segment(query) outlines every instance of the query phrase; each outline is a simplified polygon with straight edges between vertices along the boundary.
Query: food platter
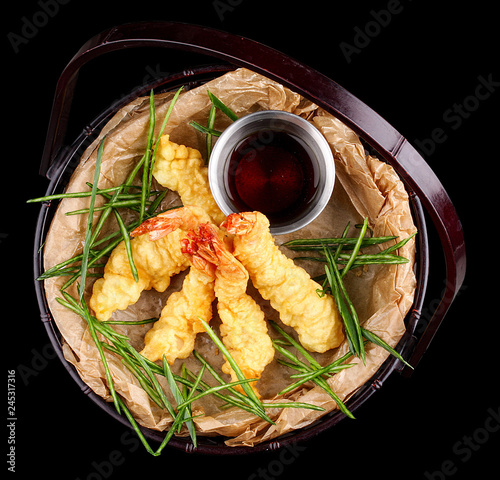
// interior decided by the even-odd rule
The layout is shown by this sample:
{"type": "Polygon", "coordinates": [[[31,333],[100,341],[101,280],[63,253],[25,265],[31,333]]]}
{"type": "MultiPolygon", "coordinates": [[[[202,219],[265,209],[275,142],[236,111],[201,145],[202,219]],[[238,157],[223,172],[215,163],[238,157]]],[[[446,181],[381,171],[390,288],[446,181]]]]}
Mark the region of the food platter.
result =
{"type": "MultiPolygon", "coordinates": [[[[428,251],[425,221],[420,198],[406,178],[407,173],[398,172],[403,178],[409,192],[409,200],[414,221],[419,233],[415,269],[417,284],[412,307],[406,318],[406,330],[399,343],[397,349],[406,360],[411,358],[417,344],[425,350],[425,339],[420,344],[414,336],[425,293],[428,263],[428,251]]],[[[200,439],[196,451],[204,453],[225,454],[248,453],[265,449],[275,449],[292,442],[305,439],[338,423],[345,416],[336,410],[319,420],[292,433],[283,435],[276,439],[260,443],[252,447],[239,446],[227,447],[223,438],[207,437],[200,439]]],[[[54,131],[55,120],[49,127],[49,132],[45,160],[42,164],[42,171],[49,174],[51,181],[47,194],[48,196],[63,190],[73,167],[78,163],[77,155],[81,154],[80,145],[89,142],[89,130],[81,134],[70,147],[58,152],[56,139],[61,140],[61,131],[54,131]]],[[[90,398],[122,422],[127,423],[123,416],[117,415],[110,404],[94,393],[75,371],[64,356],[60,333],[54,323],[44,290],[41,285],[37,284],[37,293],[43,320],[49,335],[62,361],[74,379],[90,398]]],[[[157,90],[172,91],[180,84],[195,86],[202,84],[209,78],[234,70],[234,66],[216,66],[190,70],[163,79],[155,85],[157,90]]],[[[395,370],[403,370],[403,363],[391,356],[380,367],[372,377],[348,399],[349,408],[353,411],[379,389],[387,377],[395,370]]],[[[37,231],[35,262],[35,274],[38,279],[43,270],[42,257],[38,248],[44,243],[56,206],[47,202],[42,206],[37,231]]],[[[446,242],[444,248],[450,265],[449,274],[457,276],[450,284],[453,291],[453,285],[461,282],[462,268],[457,260],[462,258],[461,245],[460,240],[454,237],[451,242],[446,242]],[[449,243],[455,243],[459,246],[450,249],[449,243]]],[[[376,122],[375,131],[362,136],[368,150],[375,148],[375,152],[384,158],[388,151],[380,146],[379,130],[391,133],[386,138],[390,138],[394,135],[381,123],[376,122]]],[[[114,105],[100,116],[92,126],[92,130],[97,135],[104,124],[118,111],[118,107],[114,105]]],[[[189,451],[194,449],[188,438],[174,438],[169,444],[189,451]]],[[[149,429],[142,429],[147,437],[161,442],[165,434],[149,429]]],[[[54,118],[58,117],[67,105],[56,95],[54,118]]],[[[398,137],[395,147],[395,154],[408,151],[407,144],[398,137]]],[[[152,38],[151,41],[139,40],[147,44],[161,39],[155,37],[155,25],[149,25],[147,30],[152,38]]],[[[129,31],[125,28],[114,31],[120,41],[129,31]]],[[[87,46],[75,60],[73,66],[91,50],[87,46]]],[[[447,298],[443,305],[444,312],[452,299],[447,298]]],[[[108,33],[106,46],[109,50],[109,37],[108,33]]],[[[97,41],[98,46],[103,44],[102,38],[97,41]]],[[[437,318],[436,328],[442,318],[437,318]]],[[[140,27],[142,34],[146,25],[140,27]]],[[[198,46],[205,51],[207,46],[198,46]]],[[[452,217],[448,216],[447,221],[452,221],[452,217]]],[[[447,231],[439,234],[447,236],[447,231]]],[[[189,27],[183,26],[183,32],[189,27]]],[[[72,77],[66,74],[66,80],[72,77]]],[[[212,38],[217,38],[215,31],[212,38]]],[[[64,82],[59,87],[63,90],[64,82]]]]}

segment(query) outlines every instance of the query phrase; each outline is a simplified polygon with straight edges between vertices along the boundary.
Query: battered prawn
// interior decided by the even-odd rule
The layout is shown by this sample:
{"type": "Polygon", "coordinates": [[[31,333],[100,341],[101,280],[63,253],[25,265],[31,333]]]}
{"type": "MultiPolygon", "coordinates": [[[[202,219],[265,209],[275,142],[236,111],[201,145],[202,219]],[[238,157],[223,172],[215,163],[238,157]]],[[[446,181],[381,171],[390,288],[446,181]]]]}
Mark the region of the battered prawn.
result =
{"type": "Polygon", "coordinates": [[[135,229],[131,234],[131,248],[134,261],[138,274],[138,282],[133,277],[125,245],[123,241],[113,250],[104,268],[104,275],[94,283],[92,296],[89,303],[97,318],[102,321],[108,320],[114,311],[126,309],[130,305],[136,303],[144,290],[154,289],[159,292],[163,292],[168,288],[172,276],[179,273],[189,267],[189,261],[181,250],[181,240],[186,237],[184,230],[177,228],[184,224],[191,229],[200,221],[208,221],[209,217],[202,209],[194,207],[187,215],[184,209],[170,210],[148,220],[135,229]],[[167,219],[171,220],[167,226],[167,219]]]}
{"type": "Polygon", "coordinates": [[[163,135],[160,139],[153,171],[154,178],[163,186],[179,193],[183,205],[195,204],[203,208],[209,215],[215,224],[219,225],[226,217],[217,205],[210,190],[208,179],[208,168],[204,164],[204,160],[198,150],[171,142],[168,135],[163,135]]]}
{"type": "Polygon", "coordinates": [[[125,245],[123,241],[113,250],[104,268],[104,275],[94,283],[92,295],[89,303],[97,319],[104,321],[109,319],[114,311],[123,310],[138,301],[142,291],[153,289],[163,293],[168,287],[172,276],[188,268],[190,261],[182,254],[180,240],[185,237],[185,233],[178,230],[156,242],[151,241],[146,234],[135,238],[130,241],[134,261],[138,274],[138,281],[135,281],[130,265],[125,245]]]}
{"type": "Polygon", "coordinates": [[[229,233],[234,234],[234,255],[246,268],[254,285],[265,299],[270,300],[271,306],[279,312],[281,321],[295,330],[302,345],[310,351],[322,353],[341,344],[344,337],[341,318],[334,300],[330,295],[319,297],[316,290],[322,287],[310,278],[309,274],[290,259],[280,252],[269,230],[269,221],[266,216],[259,212],[245,212],[229,215],[222,225],[229,233]]]}
{"type": "Polygon", "coordinates": [[[187,358],[193,351],[197,334],[205,330],[198,318],[202,318],[208,323],[212,316],[212,303],[215,299],[214,287],[215,273],[215,266],[194,254],[190,261],[192,267],[184,279],[181,291],[172,293],[163,308],[159,319],[145,335],[145,347],[140,353],[151,361],[156,361],[162,359],[164,354],[169,364],[173,364],[175,360],[187,358]]]}
{"type": "MultiPolygon", "coordinates": [[[[254,299],[246,293],[247,285],[249,277],[246,269],[232,254],[222,240],[218,229],[211,224],[202,224],[194,232],[188,232],[188,238],[191,242],[191,249],[199,256],[216,266],[215,294],[217,299],[217,308],[221,320],[220,331],[224,344],[240,368],[246,378],[259,378],[267,365],[274,359],[274,349],[268,333],[264,313],[254,299]]],[[[238,379],[227,359],[222,368],[223,372],[231,375],[233,381],[238,379]]],[[[251,383],[252,388],[258,394],[255,384],[251,383]]]]}
{"type": "MultiPolygon", "coordinates": [[[[145,346],[141,353],[151,361],[161,360],[164,354],[167,361],[172,365],[177,358],[187,358],[194,349],[196,335],[205,330],[198,318],[209,322],[212,316],[212,303],[215,298],[214,288],[215,274],[215,266],[188,248],[189,244],[188,238],[183,238],[180,243],[182,253],[188,260],[191,267],[183,282],[181,291],[171,294],[163,308],[159,319],[147,333],[145,337],[145,346]]],[[[183,231],[197,227],[200,222],[210,222],[209,217],[202,208],[194,206],[187,206],[179,209],[169,211],[147,220],[131,233],[132,235],[147,234],[152,242],[160,241],[174,232],[179,230],[183,231]]]]}
{"type": "MultiPolygon", "coordinates": [[[[148,224],[139,226],[131,235],[135,237],[131,242],[133,258],[138,271],[138,281],[134,280],[124,242],[120,243],[112,253],[104,269],[104,276],[94,283],[90,305],[99,320],[108,320],[114,311],[123,310],[138,300],[143,290],[154,289],[162,293],[170,285],[170,277],[186,269],[190,264],[181,251],[180,241],[185,235],[183,231],[170,228],[172,234],[168,236],[166,230],[154,230],[153,224],[163,219],[162,214],[148,224]],[[140,237],[149,229],[149,236],[140,237]],[[157,244],[153,242],[159,239],[163,240],[157,244]]],[[[170,136],[166,135],[160,138],[153,175],[161,185],[178,192],[184,205],[196,204],[206,211],[208,216],[218,224],[226,218],[213,199],[208,182],[208,169],[204,166],[200,151],[168,141],[170,136]]]]}

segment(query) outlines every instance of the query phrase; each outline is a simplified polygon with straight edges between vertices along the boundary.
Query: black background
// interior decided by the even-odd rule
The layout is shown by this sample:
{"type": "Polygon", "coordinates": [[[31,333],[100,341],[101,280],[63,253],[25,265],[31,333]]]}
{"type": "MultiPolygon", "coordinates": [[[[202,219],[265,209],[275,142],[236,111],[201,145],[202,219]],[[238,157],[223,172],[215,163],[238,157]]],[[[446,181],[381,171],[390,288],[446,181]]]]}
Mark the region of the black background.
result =
{"type": "MultiPolygon", "coordinates": [[[[2,115],[6,118],[3,154],[2,225],[0,232],[4,334],[3,343],[8,346],[5,370],[16,370],[16,475],[34,472],[56,479],[143,478],[182,475],[189,479],[212,474],[235,478],[304,478],[308,476],[332,478],[444,479],[495,475],[499,433],[485,430],[500,430],[498,384],[498,310],[492,307],[498,273],[494,227],[499,221],[496,194],[498,163],[498,41],[493,3],[486,2],[374,1],[369,3],[351,2],[223,0],[219,2],[151,1],[126,2],[85,0],[57,1],[27,1],[10,3],[3,39],[7,64],[3,70],[2,115]],[[430,138],[434,129],[442,129],[446,138],[428,148],[425,157],[450,195],[462,221],[468,249],[468,269],[464,285],[421,363],[409,380],[395,374],[356,413],[357,421],[345,421],[280,458],[280,451],[227,458],[187,454],[168,447],[158,459],[146,454],[129,430],[105,414],[81,393],[52,351],[39,316],[33,285],[32,263],[33,237],[39,206],[25,204],[26,199],[44,194],[49,182],[38,173],[56,81],[67,63],[86,40],[103,30],[121,23],[146,20],[171,20],[210,26],[257,40],[286,53],[326,74],[381,114],[411,142],[430,138]],[[480,78],[496,81],[488,98],[476,99],[480,78]],[[383,26],[376,27],[374,12],[397,8],[383,26]],[[342,42],[358,48],[348,58],[341,48],[342,42]],[[371,34],[361,44],[359,30],[371,34]]],[[[165,50],[123,55],[97,62],[92,72],[81,76],[70,133],[79,131],[113,101],[144,82],[146,75],[170,73],[182,58],[165,50]]],[[[439,241],[432,235],[430,289],[425,307],[429,309],[445,285],[439,241]]]]}

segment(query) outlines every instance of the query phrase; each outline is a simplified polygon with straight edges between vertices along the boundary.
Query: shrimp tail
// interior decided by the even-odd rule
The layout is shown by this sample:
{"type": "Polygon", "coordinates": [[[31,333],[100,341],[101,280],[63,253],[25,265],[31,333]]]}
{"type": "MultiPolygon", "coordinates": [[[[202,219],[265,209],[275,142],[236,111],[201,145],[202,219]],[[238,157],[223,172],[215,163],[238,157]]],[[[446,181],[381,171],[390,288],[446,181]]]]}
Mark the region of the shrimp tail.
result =
{"type": "Polygon", "coordinates": [[[188,238],[196,249],[198,255],[218,268],[220,274],[235,278],[247,280],[248,274],[240,262],[236,261],[222,235],[222,232],[212,224],[206,223],[200,225],[194,230],[187,233],[188,238]]]}
{"type": "Polygon", "coordinates": [[[202,208],[195,206],[185,206],[161,213],[154,217],[148,219],[131,232],[131,238],[148,233],[150,240],[155,241],[167,235],[173,231],[179,228],[183,230],[189,230],[196,227],[198,223],[205,221],[209,221],[209,217],[202,208]]]}
{"type": "Polygon", "coordinates": [[[251,232],[254,226],[257,222],[257,214],[254,212],[247,212],[243,215],[238,213],[234,213],[229,215],[223,223],[222,221],[221,227],[226,229],[228,233],[236,235],[245,235],[251,232]]]}
{"type": "Polygon", "coordinates": [[[155,241],[167,235],[181,226],[181,220],[175,218],[171,219],[164,218],[161,215],[148,219],[131,232],[131,237],[135,237],[148,233],[150,241],[155,241]]]}
{"type": "MultiPolygon", "coordinates": [[[[235,257],[224,241],[221,230],[211,224],[202,224],[195,230],[187,233],[189,248],[206,261],[216,266],[215,294],[218,301],[217,308],[221,322],[220,329],[222,341],[244,374],[248,378],[259,378],[267,365],[271,362],[274,356],[274,349],[270,338],[267,332],[267,326],[264,313],[252,297],[246,293],[249,276],[247,270],[235,257]]],[[[227,360],[222,368],[223,372],[231,375],[232,379],[236,380],[237,376],[227,360]]],[[[251,388],[259,395],[256,385],[252,384],[251,388]]]]}
{"type": "Polygon", "coordinates": [[[187,257],[191,265],[198,270],[203,272],[207,275],[215,278],[215,274],[216,266],[211,262],[206,259],[200,252],[198,247],[196,243],[191,240],[185,238],[181,240],[181,250],[183,254],[187,257]]]}

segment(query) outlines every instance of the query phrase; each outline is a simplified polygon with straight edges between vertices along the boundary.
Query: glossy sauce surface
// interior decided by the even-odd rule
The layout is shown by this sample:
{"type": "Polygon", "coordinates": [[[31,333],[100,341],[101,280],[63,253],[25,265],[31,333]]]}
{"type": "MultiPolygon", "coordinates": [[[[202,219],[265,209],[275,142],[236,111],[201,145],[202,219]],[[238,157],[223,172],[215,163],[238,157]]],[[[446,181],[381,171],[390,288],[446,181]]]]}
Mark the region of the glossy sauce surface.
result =
{"type": "Polygon", "coordinates": [[[276,219],[283,220],[290,219],[298,215],[307,208],[316,190],[315,180],[316,174],[312,161],[306,147],[295,137],[285,132],[269,130],[262,130],[247,137],[236,147],[231,156],[230,161],[228,182],[230,190],[231,199],[240,211],[250,211],[257,210],[265,214],[271,221],[276,219]]]}

